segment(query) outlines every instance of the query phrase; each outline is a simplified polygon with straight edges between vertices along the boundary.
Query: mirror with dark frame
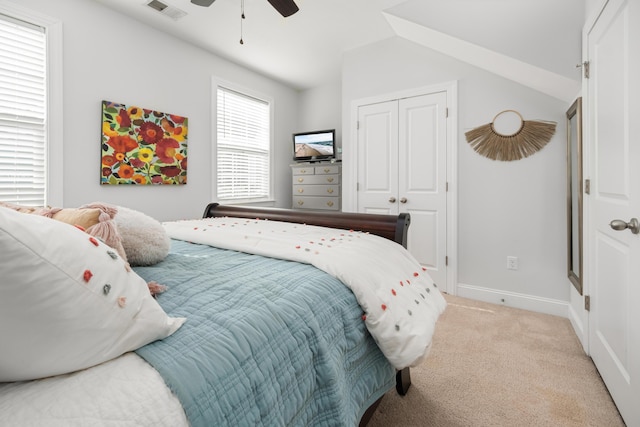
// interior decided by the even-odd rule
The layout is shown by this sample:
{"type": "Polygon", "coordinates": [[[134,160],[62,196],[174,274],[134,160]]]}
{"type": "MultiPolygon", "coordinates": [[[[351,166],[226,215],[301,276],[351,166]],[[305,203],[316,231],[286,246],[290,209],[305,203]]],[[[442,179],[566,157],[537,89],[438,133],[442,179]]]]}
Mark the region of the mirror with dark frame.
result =
{"type": "Polygon", "coordinates": [[[568,277],[581,296],[582,292],[583,262],[583,253],[582,234],[583,226],[582,203],[583,180],[582,171],[582,98],[578,97],[566,112],[567,122],[567,219],[568,277]]]}

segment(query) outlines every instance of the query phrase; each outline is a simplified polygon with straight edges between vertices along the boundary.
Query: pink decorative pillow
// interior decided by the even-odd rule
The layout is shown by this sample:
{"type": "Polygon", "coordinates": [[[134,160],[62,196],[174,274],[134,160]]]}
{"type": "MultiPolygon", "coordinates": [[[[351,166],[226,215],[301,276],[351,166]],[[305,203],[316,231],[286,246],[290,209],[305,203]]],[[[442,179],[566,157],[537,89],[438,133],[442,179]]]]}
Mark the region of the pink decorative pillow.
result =
{"type": "Polygon", "coordinates": [[[41,215],[49,217],[59,221],[79,227],[84,231],[93,236],[98,238],[108,245],[115,249],[122,258],[127,262],[127,257],[126,252],[123,247],[121,237],[114,219],[117,213],[117,208],[105,205],[99,205],[87,205],[76,208],[46,208],[37,213],[41,215]]]}
{"type": "Polygon", "coordinates": [[[0,202],[0,207],[5,207],[23,213],[38,213],[44,208],[36,207],[24,206],[10,203],[6,202],[0,202]]]}

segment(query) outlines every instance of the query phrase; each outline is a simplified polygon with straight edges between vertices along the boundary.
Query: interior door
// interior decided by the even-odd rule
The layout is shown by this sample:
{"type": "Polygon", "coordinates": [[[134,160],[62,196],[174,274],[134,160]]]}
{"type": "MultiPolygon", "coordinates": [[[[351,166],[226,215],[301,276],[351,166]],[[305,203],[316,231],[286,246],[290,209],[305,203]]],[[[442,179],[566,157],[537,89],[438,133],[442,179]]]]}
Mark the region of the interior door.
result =
{"type": "Polygon", "coordinates": [[[358,110],[358,181],[357,202],[358,212],[382,214],[399,214],[397,201],[398,197],[398,110],[397,100],[361,106],[358,110]]]}
{"type": "Polygon", "coordinates": [[[640,299],[640,236],[632,218],[640,218],[640,129],[636,123],[640,114],[640,88],[635,71],[640,70],[640,32],[637,25],[640,20],[640,3],[634,0],[610,0],[587,36],[590,73],[588,83],[590,158],[591,187],[588,236],[590,240],[589,291],[591,298],[591,310],[589,316],[589,351],[620,412],[628,426],[640,426],[640,299]]]}
{"type": "Polygon", "coordinates": [[[408,249],[422,265],[426,267],[434,281],[444,289],[446,284],[446,144],[446,92],[430,94],[401,99],[398,106],[399,112],[399,158],[398,169],[399,181],[398,200],[400,212],[408,212],[412,216],[408,244],[408,249]]]}
{"type": "Polygon", "coordinates": [[[446,283],[446,239],[447,235],[446,208],[446,91],[410,97],[358,107],[357,176],[358,181],[357,202],[357,212],[394,214],[408,211],[411,215],[408,239],[408,248],[418,261],[428,269],[433,279],[445,289],[446,283]]]}

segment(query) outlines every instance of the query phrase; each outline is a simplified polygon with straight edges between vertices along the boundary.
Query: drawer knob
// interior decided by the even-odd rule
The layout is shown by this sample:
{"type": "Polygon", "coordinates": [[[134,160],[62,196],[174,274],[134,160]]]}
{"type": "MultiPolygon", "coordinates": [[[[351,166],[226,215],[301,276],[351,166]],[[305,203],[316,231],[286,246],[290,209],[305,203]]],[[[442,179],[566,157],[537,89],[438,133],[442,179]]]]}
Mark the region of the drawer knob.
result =
{"type": "Polygon", "coordinates": [[[298,191],[298,193],[303,193],[304,191],[304,189],[303,188],[299,188],[298,191]]]}
{"type": "Polygon", "coordinates": [[[335,204],[334,203],[333,201],[329,201],[328,203],[327,201],[327,205],[330,207],[331,207],[335,204]]]}
{"type": "Polygon", "coordinates": [[[324,170],[325,173],[329,173],[331,170],[332,169],[326,168],[324,170]]]}
{"type": "Polygon", "coordinates": [[[300,183],[304,182],[304,178],[298,178],[298,182],[300,183]]]}
{"type": "Polygon", "coordinates": [[[327,177],[327,182],[331,183],[335,180],[334,179],[333,177],[329,177],[328,179],[327,177]]]}
{"type": "Polygon", "coordinates": [[[304,203],[304,201],[300,200],[297,201],[298,205],[302,206],[304,203]]]}
{"type": "Polygon", "coordinates": [[[328,190],[327,188],[327,193],[331,194],[335,191],[331,188],[329,188],[328,190]]]}

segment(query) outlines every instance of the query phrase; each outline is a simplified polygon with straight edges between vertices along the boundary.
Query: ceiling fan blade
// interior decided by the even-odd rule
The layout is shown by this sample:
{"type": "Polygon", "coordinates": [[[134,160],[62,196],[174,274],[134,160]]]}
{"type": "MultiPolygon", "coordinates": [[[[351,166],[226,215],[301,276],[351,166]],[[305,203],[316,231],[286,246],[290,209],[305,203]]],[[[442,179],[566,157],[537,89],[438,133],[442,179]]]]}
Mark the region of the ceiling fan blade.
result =
{"type": "Polygon", "coordinates": [[[191,0],[191,4],[192,3],[199,6],[207,7],[211,5],[215,0],[191,0]]]}
{"type": "Polygon", "coordinates": [[[284,17],[287,17],[296,13],[299,9],[297,5],[295,4],[294,0],[268,0],[271,5],[284,17]]]}

